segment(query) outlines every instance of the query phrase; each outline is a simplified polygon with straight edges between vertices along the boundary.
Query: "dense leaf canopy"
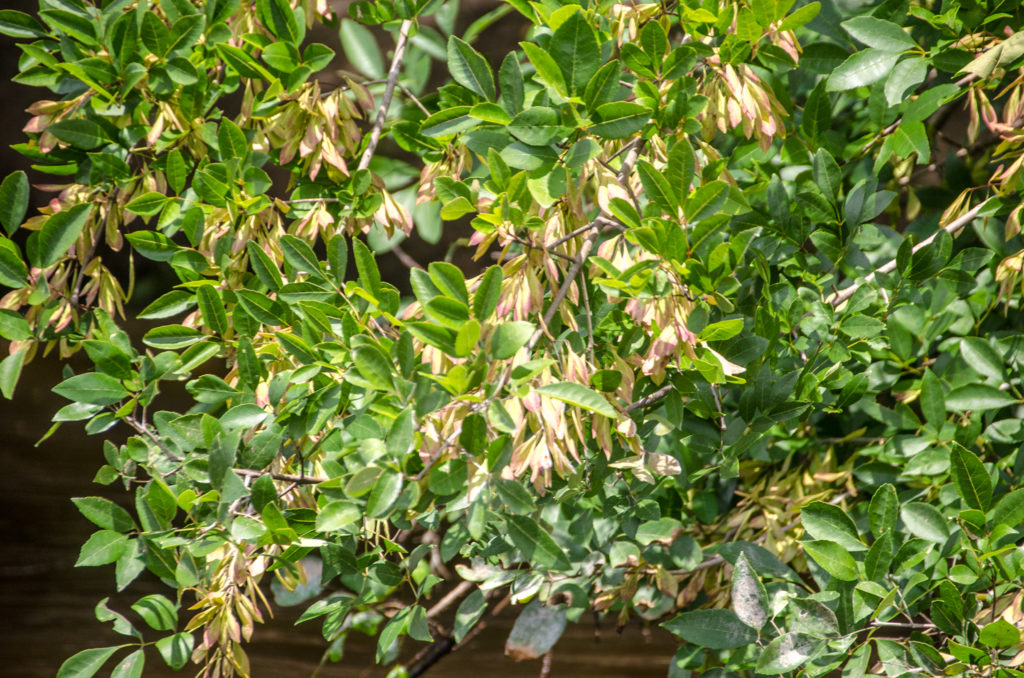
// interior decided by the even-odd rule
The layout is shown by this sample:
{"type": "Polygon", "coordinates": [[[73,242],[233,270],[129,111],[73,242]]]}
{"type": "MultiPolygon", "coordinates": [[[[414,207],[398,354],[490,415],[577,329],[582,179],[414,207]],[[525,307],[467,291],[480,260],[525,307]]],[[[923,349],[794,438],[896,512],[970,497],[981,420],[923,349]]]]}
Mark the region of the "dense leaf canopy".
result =
{"type": "Polygon", "coordinates": [[[70,402],[53,417],[98,435],[120,426],[132,432],[125,444],[106,443],[97,483],[122,483],[135,499],[132,513],[99,496],[74,499],[98,529],[81,549],[79,566],[114,565],[118,591],[148,570],[174,591],[138,599],[131,619],[100,603],[95,616],[129,638],[127,646],[87,650],[67,660],[59,675],[88,678],[117,654],[116,676],[140,675],[148,658],[179,668],[195,661],[208,677],[250,673],[244,646],[272,605],[305,604],[301,620],[322,624],[328,658],[340,659],[349,634],[377,636],[379,661],[401,676],[423,670],[410,645],[460,643],[498,600],[525,605],[507,650],[522,658],[547,653],[566,625],[588,612],[665,627],[680,639],[668,675],[948,675],[1021,676],[1024,561],[1024,413],[1020,214],[1024,137],[1024,24],[1017,0],[823,0],[673,0],[649,4],[507,0],[461,31],[458,0],[354,1],[344,17],[321,0],[42,0],[37,15],[0,10],[0,31],[21,41],[20,83],[50,91],[32,109],[21,151],[52,200],[29,215],[29,175],[16,171],[0,183],[0,334],[10,345],[0,368],[0,392],[12,398],[24,362],[52,349],[63,358],[83,349],[92,366],[53,388],[70,402]],[[415,260],[401,245],[408,236],[474,250],[478,268],[415,260]],[[135,312],[134,269],[142,260],[174,284],[135,312]],[[521,24],[523,41],[506,54],[480,48],[498,21],[521,24]],[[408,282],[381,276],[376,255],[392,250],[409,265],[408,282]],[[161,393],[181,381],[192,401],[182,406],[161,393]],[[472,226],[469,240],[452,241],[448,222],[472,226]],[[150,322],[141,338],[125,332],[132,317],[150,322]],[[333,47],[312,39],[337,33],[333,47]]]}

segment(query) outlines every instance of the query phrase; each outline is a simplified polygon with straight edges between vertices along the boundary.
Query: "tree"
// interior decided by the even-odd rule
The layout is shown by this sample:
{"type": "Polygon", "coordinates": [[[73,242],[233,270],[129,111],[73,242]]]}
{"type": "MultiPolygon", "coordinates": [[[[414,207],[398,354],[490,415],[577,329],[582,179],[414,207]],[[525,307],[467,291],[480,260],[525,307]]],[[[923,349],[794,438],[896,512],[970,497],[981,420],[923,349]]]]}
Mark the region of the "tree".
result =
{"type": "Polygon", "coordinates": [[[244,644],[268,610],[267,582],[315,598],[301,618],[318,621],[335,656],[353,630],[378,635],[378,659],[400,675],[426,668],[400,654],[404,638],[450,650],[500,597],[526,606],[509,643],[527,657],[546,652],[566,624],[588,611],[661,625],[681,638],[669,675],[865,674],[1019,676],[1024,562],[1021,292],[1020,176],[1024,155],[1024,43],[1019,4],[1008,0],[889,1],[868,7],[772,0],[688,0],[646,4],[507,2],[455,35],[457,0],[354,2],[342,18],[324,3],[42,0],[38,17],[0,10],[0,32],[23,40],[19,81],[54,93],[32,107],[23,152],[57,195],[27,220],[28,176],[17,171],[0,184],[1,335],[11,343],[0,369],[0,392],[12,398],[22,365],[42,351],[85,352],[94,366],[53,388],[71,402],[54,416],[97,434],[125,425],[135,433],[123,446],[107,442],[97,483],[122,483],[134,496],[134,513],[96,496],[74,502],[99,529],[82,548],[79,566],[114,564],[119,591],[148,569],[175,591],[132,605],[148,630],[101,604],[96,617],[133,639],[125,646],[87,650],[67,660],[59,675],[89,677],[118,653],[116,676],[141,674],[149,643],[175,669],[196,661],[210,677],[249,673],[244,644]],[[444,222],[471,219],[477,258],[497,251],[499,262],[472,276],[447,261],[410,264],[411,298],[381,276],[374,258],[414,232],[436,240],[444,222]],[[123,328],[134,276],[115,274],[111,263],[144,259],[170,272],[177,282],[136,315],[165,322],[134,339],[123,328]],[[530,27],[523,42],[493,65],[474,45],[492,23],[514,15],[530,27]],[[332,79],[333,48],[306,39],[319,24],[337,28],[350,71],[332,79]],[[184,382],[193,405],[170,412],[160,396],[171,382],[184,382]],[[436,89],[427,85],[445,66],[452,78],[436,89]]]}

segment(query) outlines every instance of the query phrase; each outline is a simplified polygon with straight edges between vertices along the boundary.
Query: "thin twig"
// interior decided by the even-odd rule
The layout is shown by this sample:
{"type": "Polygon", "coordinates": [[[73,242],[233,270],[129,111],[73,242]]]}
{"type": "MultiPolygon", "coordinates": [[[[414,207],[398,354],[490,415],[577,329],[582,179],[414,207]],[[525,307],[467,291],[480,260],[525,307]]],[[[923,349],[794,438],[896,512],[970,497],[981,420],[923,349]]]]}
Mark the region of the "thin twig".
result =
{"type": "Polygon", "coordinates": [[[934,624],[926,622],[891,622],[875,620],[871,622],[871,626],[875,627],[888,628],[917,629],[937,629],[938,627],[934,624]]]}
{"type": "Polygon", "coordinates": [[[674,388],[672,384],[667,384],[654,392],[629,405],[625,408],[628,413],[638,409],[642,409],[660,400],[670,393],[674,388]]]}
{"type": "MultiPolygon", "coordinates": [[[[826,302],[836,309],[852,297],[860,287],[870,282],[879,274],[887,274],[897,269],[897,259],[894,258],[868,274],[863,281],[854,283],[829,297],[826,302]]],[[[960,217],[951,222],[931,236],[922,241],[913,247],[912,253],[915,253],[931,244],[942,230],[953,236],[977,216],[989,203],[992,199],[988,198],[980,203],[960,217]]]]}
{"type": "Polygon", "coordinates": [[[424,267],[420,264],[403,249],[400,245],[397,244],[392,247],[391,251],[402,264],[411,269],[413,268],[424,269],[424,267]]]}
{"type": "Polygon", "coordinates": [[[426,614],[427,618],[431,619],[436,617],[464,596],[472,591],[476,587],[475,583],[468,581],[462,581],[454,588],[427,611],[426,614]]]}
{"type": "Polygon", "coordinates": [[[380,139],[387,113],[392,100],[408,38],[408,34],[412,25],[412,21],[407,19],[401,24],[393,58],[388,74],[385,91],[379,107],[376,120],[371,131],[370,140],[359,162],[358,169],[367,169],[373,157],[380,139]]]}

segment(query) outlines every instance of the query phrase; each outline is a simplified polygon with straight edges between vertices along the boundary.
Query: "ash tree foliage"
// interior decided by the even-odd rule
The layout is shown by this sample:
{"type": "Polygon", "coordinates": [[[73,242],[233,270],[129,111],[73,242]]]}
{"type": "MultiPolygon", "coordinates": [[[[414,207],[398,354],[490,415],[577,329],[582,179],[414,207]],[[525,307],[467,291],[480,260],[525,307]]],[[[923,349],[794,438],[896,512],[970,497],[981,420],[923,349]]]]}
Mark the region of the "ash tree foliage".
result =
{"type": "Polygon", "coordinates": [[[20,83],[45,89],[18,147],[50,202],[28,214],[29,176],[17,171],[0,183],[0,333],[10,344],[0,368],[0,390],[10,399],[26,360],[86,354],[53,390],[69,401],[53,418],[95,434],[126,430],[127,443],[105,442],[96,483],[124,485],[134,510],[95,496],[73,500],[98,529],[82,547],[78,566],[113,565],[116,590],[129,590],[144,570],[170,587],[117,612],[101,600],[95,617],[125,636],[125,645],[85,650],[64,662],[59,676],[138,676],[155,661],[217,677],[249,674],[246,643],[277,605],[303,604],[300,622],[322,625],[326,660],[340,661],[352,633],[377,637],[377,660],[396,676],[415,675],[464,639],[497,607],[523,605],[507,651],[523,658],[547,653],[566,624],[594,612],[612,625],[659,625],[679,637],[668,675],[1023,676],[1024,509],[1021,179],[1024,156],[1024,24],[1017,0],[823,0],[671,0],[654,4],[507,0],[457,35],[458,0],[360,0],[341,14],[321,0],[43,0],[36,15],[0,10],[0,31],[20,40],[20,83]],[[478,269],[410,261],[411,297],[381,277],[374,258],[414,232],[435,242],[449,222],[471,223],[478,269]],[[144,259],[176,282],[139,312],[130,310],[135,267],[144,259]],[[523,40],[506,55],[483,55],[480,36],[497,21],[520,22],[523,40]],[[124,329],[133,314],[151,329],[133,338],[124,329]],[[188,404],[161,394],[183,382],[188,404]]]}

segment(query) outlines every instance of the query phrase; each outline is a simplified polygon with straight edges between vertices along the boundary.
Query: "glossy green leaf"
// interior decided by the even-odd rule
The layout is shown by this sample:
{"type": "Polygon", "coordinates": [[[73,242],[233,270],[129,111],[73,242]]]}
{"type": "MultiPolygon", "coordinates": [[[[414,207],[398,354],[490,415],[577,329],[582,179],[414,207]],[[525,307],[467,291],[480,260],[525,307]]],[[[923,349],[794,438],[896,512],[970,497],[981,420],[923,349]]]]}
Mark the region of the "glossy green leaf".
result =
{"type": "Polygon", "coordinates": [[[159,631],[168,631],[173,630],[177,623],[177,606],[161,594],[150,594],[136,601],[131,607],[153,629],[159,631]]]}
{"type": "Polygon", "coordinates": [[[912,37],[897,24],[870,16],[857,16],[842,23],[843,28],[854,38],[870,47],[891,52],[900,52],[917,48],[917,44],[912,37]]]}
{"type": "Polygon", "coordinates": [[[857,579],[858,574],[855,560],[848,550],[836,542],[827,540],[820,540],[803,543],[804,551],[829,574],[839,580],[844,581],[853,581],[857,579]]]}
{"type": "Polygon", "coordinates": [[[57,673],[57,678],[89,678],[97,673],[103,665],[119,650],[129,645],[121,645],[112,647],[94,648],[80,651],[62,663],[57,673]]]}
{"type": "Polygon", "coordinates": [[[620,139],[629,137],[638,132],[644,127],[650,118],[650,109],[634,102],[619,101],[603,104],[597,107],[593,115],[595,123],[588,129],[591,133],[606,139],[620,139]]]}
{"type": "Polygon", "coordinates": [[[991,511],[991,517],[990,521],[993,526],[998,525],[1005,525],[1012,528],[1019,526],[1024,520],[1024,489],[1017,489],[1002,497],[991,511]]]}
{"type": "Polygon", "coordinates": [[[92,534],[82,547],[75,565],[76,567],[97,566],[112,563],[119,559],[127,546],[128,537],[121,533],[110,530],[101,530],[92,534]]]}
{"type": "Polygon", "coordinates": [[[993,486],[992,481],[983,463],[972,452],[957,444],[950,454],[951,474],[958,493],[969,507],[983,511],[987,511],[991,504],[993,493],[993,486]]]}
{"type": "Polygon", "coordinates": [[[127,397],[129,393],[116,378],[105,374],[97,373],[86,373],[71,377],[52,388],[55,393],[72,401],[101,405],[108,405],[116,403],[127,397]]]}
{"type": "Polygon", "coordinates": [[[496,92],[493,74],[486,59],[470,45],[456,36],[450,36],[447,45],[448,66],[453,78],[456,82],[479,95],[488,101],[496,101],[496,92]]]}
{"type": "Polygon", "coordinates": [[[563,550],[548,533],[545,529],[529,517],[518,515],[507,515],[506,520],[508,531],[507,535],[515,546],[533,563],[541,567],[559,570],[569,570],[571,565],[563,550]]]}
{"type": "Polygon", "coordinates": [[[940,544],[944,544],[950,535],[949,525],[940,512],[934,505],[918,502],[912,502],[901,507],[900,515],[909,532],[917,537],[940,544]]]}
{"type": "Polygon", "coordinates": [[[29,197],[29,184],[26,173],[22,171],[16,171],[7,176],[0,185],[0,224],[8,235],[13,234],[22,223],[27,212],[29,197]]]}
{"type": "Polygon", "coordinates": [[[688,221],[694,222],[709,218],[717,213],[724,203],[728,192],[728,186],[724,182],[716,180],[698,187],[686,200],[684,206],[684,212],[688,221]]]}
{"type": "Polygon", "coordinates": [[[866,550],[866,547],[860,539],[854,522],[841,507],[819,501],[815,501],[802,508],[800,515],[802,525],[808,534],[813,538],[819,540],[829,540],[835,542],[852,551],[866,550]]]}
{"type": "Polygon", "coordinates": [[[614,418],[618,415],[616,411],[604,396],[580,384],[572,382],[559,382],[544,385],[535,389],[537,393],[544,395],[610,418],[614,418]]]}
{"type": "Polygon", "coordinates": [[[742,647],[754,642],[757,638],[757,631],[742,622],[733,611],[721,609],[709,609],[684,612],[660,625],[674,634],[695,645],[711,649],[729,649],[742,647]]]}
{"type": "Polygon", "coordinates": [[[27,249],[30,261],[34,267],[47,268],[62,259],[78,238],[89,219],[91,212],[91,204],[80,204],[49,217],[43,225],[42,229],[30,237],[27,249]]]}
{"type": "Polygon", "coordinates": [[[548,52],[561,70],[570,95],[582,95],[592,77],[601,66],[601,54],[594,31],[580,10],[571,14],[555,31],[548,46],[548,52]]]}
{"type": "Polygon", "coordinates": [[[86,119],[69,119],[52,124],[46,130],[59,139],[77,148],[85,150],[91,150],[111,142],[112,140],[103,127],[96,122],[86,119]]]}
{"type": "Polygon", "coordinates": [[[22,257],[18,246],[12,241],[6,238],[0,237],[0,284],[15,289],[25,287],[28,282],[28,269],[22,257]]]}
{"type": "Polygon", "coordinates": [[[1012,395],[995,387],[984,384],[967,384],[954,389],[945,395],[945,403],[947,410],[960,412],[969,410],[978,412],[988,410],[997,409],[1018,403],[1012,395]]]}
{"type": "Polygon", "coordinates": [[[473,314],[479,321],[487,321],[495,311],[500,297],[503,274],[500,266],[491,266],[485,272],[481,278],[478,286],[473,294],[473,304],[472,308],[473,314]]]}
{"type": "Polygon", "coordinates": [[[900,506],[898,497],[895,487],[889,483],[885,483],[876,490],[871,499],[868,512],[871,530],[876,538],[887,532],[891,533],[895,531],[900,506]]]}
{"type": "Polygon", "coordinates": [[[89,520],[98,526],[106,530],[111,530],[119,532],[128,532],[136,527],[135,522],[125,510],[108,499],[100,497],[81,497],[71,499],[81,513],[89,520]]]}
{"type": "Polygon", "coordinates": [[[889,75],[901,55],[890,51],[871,48],[853,54],[837,68],[833,71],[827,81],[826,87],[828,91],[844,91],[872,84],[889,75]]]}

